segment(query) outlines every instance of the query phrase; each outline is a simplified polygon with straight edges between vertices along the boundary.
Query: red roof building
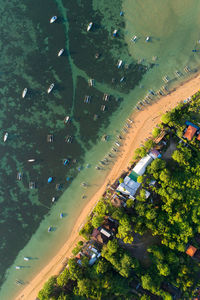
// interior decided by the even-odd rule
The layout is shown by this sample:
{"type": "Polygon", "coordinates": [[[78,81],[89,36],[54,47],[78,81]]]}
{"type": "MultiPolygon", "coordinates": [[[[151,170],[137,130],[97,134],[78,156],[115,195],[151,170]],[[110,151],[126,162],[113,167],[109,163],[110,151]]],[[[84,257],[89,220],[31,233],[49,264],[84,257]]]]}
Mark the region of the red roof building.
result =
{"type": "Polygon", "coordinates": [[[186,138],[190,141],[191,141],[197,130],[197,128],[196,128],[191,125],[189,125],[184,135],[184,138],[186,138]]]}
{"type": "Polygon", "coordinates": [[[193,246],[191,245],[187,248],[186,253],[187,254],[192,257],[193,257],[197,250],[198,249],[193,246]]]}

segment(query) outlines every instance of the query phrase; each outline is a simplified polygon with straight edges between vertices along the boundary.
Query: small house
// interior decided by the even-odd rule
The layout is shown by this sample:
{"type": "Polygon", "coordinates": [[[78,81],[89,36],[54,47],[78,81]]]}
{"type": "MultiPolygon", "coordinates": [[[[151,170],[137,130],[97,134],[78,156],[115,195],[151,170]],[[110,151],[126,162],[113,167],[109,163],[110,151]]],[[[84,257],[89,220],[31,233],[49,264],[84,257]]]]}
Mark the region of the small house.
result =
{"type": "Polygon", "coordinates": [[[197,128],[191,125],[190,124],[187,128],[183,137],[187,139],[189,141],[191,141],[195,134],[197,130],[197,128]]]}
{"type": "Polygon", "coordinates": [[[186,251],[186,254],[192,257],[194,256],[197,250],[198,249],[193,246],[191,245],[190,244],[186,251]]]}

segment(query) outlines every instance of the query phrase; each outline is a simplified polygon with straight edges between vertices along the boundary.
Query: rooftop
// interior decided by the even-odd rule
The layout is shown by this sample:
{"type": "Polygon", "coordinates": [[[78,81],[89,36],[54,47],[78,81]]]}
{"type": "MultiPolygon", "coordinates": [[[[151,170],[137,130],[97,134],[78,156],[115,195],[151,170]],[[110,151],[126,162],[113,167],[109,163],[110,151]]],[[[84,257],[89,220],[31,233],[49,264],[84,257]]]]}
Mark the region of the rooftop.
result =
{"type": "Polygon", "coordinates": [[[187,248],[186,253],[187,254],[192,257],[193,257],[197,250],[198,249],[193,246],[191,245],[187,248]]]}
{"type": "Polygon", "coordinates": [[[184,138],[186,138],[190,141],[191,141],[197,130],[197,128],[196,128],[191,125],[189,125],[184,135],[184,138]]]}

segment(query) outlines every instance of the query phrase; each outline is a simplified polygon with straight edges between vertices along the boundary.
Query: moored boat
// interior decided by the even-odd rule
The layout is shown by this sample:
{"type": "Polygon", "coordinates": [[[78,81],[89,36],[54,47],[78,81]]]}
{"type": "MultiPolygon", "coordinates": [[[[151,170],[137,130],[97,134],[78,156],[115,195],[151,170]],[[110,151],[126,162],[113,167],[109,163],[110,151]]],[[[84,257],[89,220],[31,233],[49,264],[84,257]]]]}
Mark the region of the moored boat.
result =
{"type": "Polygon", "coordinates": [[[120,68],[122,65],[123,61],[121,60],[119,60],[118,63],[117,67],[120,68]]]}
{"type": "Polygon", "coordinates": [[[65,166],[69,164],[69,160],[68,159],[64,159],[63,162],[63,163],[65,166]]]}
{"type": "Polygon", "coordinates": [[[53,228],[51,227],[53,226],[49,226],[48,228],[48,232],[51,232],[53,228]]]}
{"type": "Polygon", "coordinates": [[[87,27],[87,31],[90,31],[93,25],[93,24],[94,23],[90,22],[87,27]]]}
{"type": "Polygon", "coordinates": [[[65,216],[64,215],[63,213],[60,213],[60,217],[61,219],[65,216]]]}
{"type": "Polygon", "coordinates": [[[28,90],[29,89],[25,88],[22,93],[22,98],[25,98],[26,95],[28,90]]]}
{"type": "Polygon", "coordinates": [[[116,28],[113,32],[113,37],[116,37],[117,36],[118,30],[116,28]]]}
{"type": "Polygon", "coordinates": [[[35,159],[29,159],[28,162],[35,162],[35,159]]]}
{"type": "Polygon", "coordinates": [[[20,172],[17,173],[17,178],[18,180],[22,180],[22,173],[20,172]]]}
{"type": "Polygon", "coordinates": [[[64,123],[66,124],[70,121],[70,117],[68,116],[67,115],[64,119],[64,123]]]}
{"type": "Polygon", "coordinates": [[[3,140],[5,143],[8,137],[8,133],[6,132],[4,136],[3,140]]]}
{"type": "Polygon", "coordinates": [[[64,53],[64,49],[61,49],[58,53],[58,57],[59,57],[64,53]]]}
{"type": "Polygon", "coordinates": [[[51,24],[55,22],[57,20],[57,16],[53,16],[50,20],[50,22],[51,24]]]}
{"type": "Polygon", "coordinates": [[[24,257],[24,261],[29,261],[31,259],[28,257],[24,257]]]}
{"type": "Polygon", "coordinates": [[[49,87],[47,91],[48,94],[52,92],[50,91],[52,91],[54,87],[54,83],[52,83],[49,87]]]}
{"type": "Polygon", "coordinates": [[[21,266],[15,266],[15,269],[19,270],[20,268],[21,270],[21,266]]]}
{"type": "Polygon", "coordinates": [[[137,36],[136,35],[132,37],[131,41],[135,43],[137,39],[137,36]]]}
{"type": "Polygon", "coordinates": [[[150,37],[148,35],[145,40],[147,42],[151,41],[150,40],[150,37]]]}

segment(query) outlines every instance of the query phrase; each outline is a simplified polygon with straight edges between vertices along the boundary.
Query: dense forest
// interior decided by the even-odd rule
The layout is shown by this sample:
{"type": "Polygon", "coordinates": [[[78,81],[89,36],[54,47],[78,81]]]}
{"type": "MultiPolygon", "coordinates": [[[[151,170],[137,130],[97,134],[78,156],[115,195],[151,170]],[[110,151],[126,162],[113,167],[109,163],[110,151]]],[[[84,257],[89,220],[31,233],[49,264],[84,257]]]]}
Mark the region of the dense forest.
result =
{"type": "Polygon", "coordinates": [[[200,250],[200,195],[200,142],[198,138],[200,121],[199,109],[200,105],[200,92],[190,99],[184,101],[171,111],[162,116],[162,123],[153,130],[151,139],[145,142],[143,146],[135,150],[133,165],[148,153],[150,149],[156,148],[162,156],[153,160],[143,175],[136,178],[141,185],[134,199],[120,194],[116,188],[118,183],[122,182],[127,174],[123,174],[115,184],[105,192],[104,196],[100,199],[80,233],[82,239],[73,250],[74,257],[68,260],[67,265],[59,276],[50,278],[38,295],[39,300],[52,299],[165,299],[199,299],[200,279],[200,250]],[[91,264],[89,255],[83,255],[85,245],[91,245],[96,248],[101,255],[91,264]],[[107,240],[95,240],[94,233],[97,229],[103,232],[102,229],[107,230],[107,240]],[[197,129],[191,138],[185,138],[189,123],[197,129]],[[186,251],[191,244],[195,250],[195,255],[187,255],[186,251]],[[118,197],[119,205],[113,205],[113,197],[118,197]],[[147,189],[151,196],[146,197],[147,189]],[[114,224],[112,228],[108,224],[114,224]],[[112,234],[108,235],[109,229],[112,234]]]}

